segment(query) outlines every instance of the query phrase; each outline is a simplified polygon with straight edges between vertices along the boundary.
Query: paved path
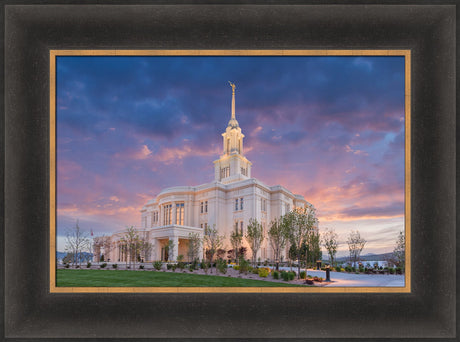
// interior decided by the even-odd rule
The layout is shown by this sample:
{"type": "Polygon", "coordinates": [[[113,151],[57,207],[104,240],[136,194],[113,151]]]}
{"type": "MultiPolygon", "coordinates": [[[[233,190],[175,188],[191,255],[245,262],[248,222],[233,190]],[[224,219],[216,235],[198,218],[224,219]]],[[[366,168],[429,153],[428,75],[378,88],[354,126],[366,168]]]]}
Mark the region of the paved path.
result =
{"type": "MultiPolygon", "coordinates": [[[[330,272],[331,283],[324,286],[331,287],[405,287],[405,279],[404,275],[391,275],[369,274],[358,274],[342,272],[330,272]]],[[[326,272],[308,269],[307,274],[312,276],[316,276],[326,278],[326,272]]],[[[289,270],[289,267],[279,267],[282,269],[289,270]]],[[[292,269],[296,271],[298,269],[292,269]]]]}

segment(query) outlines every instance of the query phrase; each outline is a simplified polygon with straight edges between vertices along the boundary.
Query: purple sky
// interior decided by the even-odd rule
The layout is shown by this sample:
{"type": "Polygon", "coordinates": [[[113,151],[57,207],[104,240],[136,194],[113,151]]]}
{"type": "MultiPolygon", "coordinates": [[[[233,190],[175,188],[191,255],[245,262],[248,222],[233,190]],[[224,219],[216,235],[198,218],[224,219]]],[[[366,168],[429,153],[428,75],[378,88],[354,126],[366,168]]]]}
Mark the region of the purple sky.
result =
{"type": "Polygon", "coordinates": [[[404,57],[200,57],[57,57],[57,209],[58,250],[64,250],[63,238],[66,228],[72,227],[78,218],[82,229],[101,235],[141,223],[139,209],[165,187],[206,183],[213,180],[213,162],[222,153],[221,136],[230,118],[231,104],[231,90],[228,80],[236,84],[236,115],[245,137],[245,155],[253,163],[252,176],[269,185],[279,184],[303,196],[316,207],[321,230],[329,226],[337,231],[341,241],[340,256],[348,249],[345,242],[350,229],[358,229],[368,242],[363,253],[378,253],[392,250],[399,231],[404,229],[404,57]]]}

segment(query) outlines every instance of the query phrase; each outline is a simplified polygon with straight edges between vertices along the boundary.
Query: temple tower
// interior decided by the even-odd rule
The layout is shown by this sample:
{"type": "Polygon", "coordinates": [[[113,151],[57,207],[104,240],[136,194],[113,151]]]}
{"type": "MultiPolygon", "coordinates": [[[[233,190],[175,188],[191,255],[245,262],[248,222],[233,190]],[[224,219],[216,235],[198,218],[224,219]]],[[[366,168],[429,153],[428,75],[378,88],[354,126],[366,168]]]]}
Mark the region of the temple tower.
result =
{"type": "Polygon", "coordinates": [[[223,153],[218,160],[214,161],[215,169],[215,180],[225,183],[229,183],[237,180],[246,179],[251,177],[251,167],[252,163],[244,157],[243,150],[243,140],[245,136],[242,132],[235,115],[235,84],[231,82],[228,82],[232,88],[232,95],[231,118],[226,129],[225,133],[222,134],[223,140],[223,153]]]}

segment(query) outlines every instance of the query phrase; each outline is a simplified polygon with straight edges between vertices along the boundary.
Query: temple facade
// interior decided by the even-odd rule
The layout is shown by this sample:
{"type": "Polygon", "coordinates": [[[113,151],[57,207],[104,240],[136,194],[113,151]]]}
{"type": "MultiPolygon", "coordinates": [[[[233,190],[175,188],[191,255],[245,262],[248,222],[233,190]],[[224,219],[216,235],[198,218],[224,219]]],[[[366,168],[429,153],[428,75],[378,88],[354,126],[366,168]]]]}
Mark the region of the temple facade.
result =
{"type": "MultiPolygon", "coordinates": [[[[262,224],[266,236],[256,257],[262,260],[272,260],[273,254],[267,234],[271,221],[298,207],[304,207],[311,204],[306,201],[303,196],[294,194],[281,185],[270,186],[251,176],[251,163],[244,155],[243,134],[235,115],[235,85],[231,82],[232,91],[231,117],[222,136],[223,149],[222,154],[214,163],[214,181],[205,184],[194,186],[179,186],[165,189],[146,203],[141,210],[141,227],[136,228],[138,235],[152,245],[151,250],[138,257],[144,261],[167,260],[176,260],[178,255],[183,255],[187,261],[189,233],[197,233],[202,237],[206,228],[215,226],[225,238],[223,249],[228,250],[232,249],[229,238],[234,229],[246,235],[246,228],[251,218],[255,219],[262,224]],[[173,240],[173,249],[168,252],[168,240],[173,240]]],[[[114,232],[110,238],[112,247],[104,259],[114,262],[124,262],[127,256],[123,248],[123,238],[126,234],[126,230],[114,232]]],[[[243,246],[249,246],[243,238],[243,246]]],[[[251,254],[249,247],[247,257],[251,254]]],[[[101,255],[96,249],[95,254],[101,255]]]]}

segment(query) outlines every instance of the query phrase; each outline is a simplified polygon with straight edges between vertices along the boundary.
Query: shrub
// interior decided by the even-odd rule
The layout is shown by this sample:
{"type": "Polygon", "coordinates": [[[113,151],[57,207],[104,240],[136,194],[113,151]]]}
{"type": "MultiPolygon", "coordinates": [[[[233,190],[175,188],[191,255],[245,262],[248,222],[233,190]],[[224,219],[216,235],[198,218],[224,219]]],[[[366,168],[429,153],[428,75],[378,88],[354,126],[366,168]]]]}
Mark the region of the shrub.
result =
{"type": "Polygon", "coordinates": [[[168,262],[167,266],[167,270],[171,270],[172,268],[172,264],[169,264],[168,262]]]}
{"type": "Polygon", "coordinates": [[[283,270],[281,273],[281,278],[285,281],[289,281],[289,273],[283,270]]]}
{"type": "Polygon", "coordinates": [[[89,268],[91,267],[91,263],[89,262],[88,262],[86,267],[89,268]]]}
{"type": "Polygon", "coordinates": [[[171,269],[174,273],[175,272],[177,268],[177,264],[173,264],[171,265],[171,269]]]}
{"type": "Polygon", "coordinates": [[[80,266],[78,265],[76,265],[76,268],[80,268],[80,266]]]}
{"type": "Polygon", "coordinates": [[[177,262],[177,267],[181,270],[183,270],[185,268],[184,257],[183,255],[179,255],[177,258],[178,264],[177,262]]]}
{"type": "Polygon", "coordinates": [[[346,272],[352,272],[352,268],[350,266],[346,266],[345,269],[346,272]]]}
{"type": "Polygon", "coordinates": [[[250,271],[252,274],[259,274],[259,268],[255,267],[253,268],[251,268],[250,271]]]}
{"type": "Polygon", "coordinates": [[[401,267],[397,267],[395,270],[396,274],[397,274],[401,275],[402,273],[402,268],[401,267]]]}
{"type": "Polygon", "coordinates": [[[144,265],[139,265],[139,269],[144,269],[144,265]]]}
{"type": "Polygon", "coordinates": [[[289,271],[291,272],[288,272],[290,282],[292,280],[294,280],[294,279],[296,275],[297,274],[293,271],[289,271]]]}
{"type": "Polygon", "coordinates": [[[345,272],[345,269],[343,268],[340,269],[341,272],[345,272]]]}
{"type": "Polygon", "coordinates": [[[275,272],[274,270],[272,274],[273,278],[274,279],[279,279],[280,277],[280,276],[279,272],[275,270],[275,272]]]}
{"type": "Polygon", "coordinates": [[[394,274],[395,272],[394,268],[389,268],[389,272],[390,274],[394,274]]]}
{"type": "Polygon", "coordinates": [[[314,285],[313,281],[309,279],[308,279],[304,282],[309,285],[314,285]]]}
{"type": "Polygon", "coordinates": [[[161,270],[162,266],[162,262],[160,261],[156,261],[152,263],[154,264],[153,265],[154,269],[158,271],[161,270]]]}
{"type": "Polygon", "coordinates": [[[115,269],[117,269],[118,265],[116,264],[112,264],[112,268],[115,269]]]}
{"type": "Polygon", "coordinates": [[[235,270],[239,270],[239,266],[238,265],[234,265],[236,266],[233,266],[234,271],[235,270]]]}
{"type": "Polygon", "coordinates": [[[337,272],[341,272],[341,268],[338,266],[336,267],[335,268],[335,269],[337,272]]]}
{"type": "Polygon", "coordinates": [[[104,263],[100,265],[100,268],[105,268],[107,265],[107,263],[104,263]]]}
{"type": "Polygon", "coordinates": [[[64,266],[65,268],[69,268],[71,266],[69,264],[65,264],[64,266]]]}
{"type": "Polygon", "coordinates": [[[306,271],[301,271],[300,274],[300,278],[302,279],[306,279],[306,271]]]}
{"type": "Polygon", "coordinates": [[[258,273],[259,277],[264,277],[264,278],[268,276],[269,272],[267,269],[268,268],[260,268],[259,270],[258,268],[258,273]]]}
{"type": "Polygon", "coordinates": [[[356,271],[356,267],[353,266],[351,269],[351,271],[355,273],[356,271]]]}
{"type": "Polygon", "coordinates": [[[192,270],[196,270],[198,266],[198,262],[195,258],[190,265],[190,269],[192,270]]]}
{"type": "Polygon", "coordinates": [[[207,275],[208,270],[210,266],[210,265],[207,261],[203,260],[202,261],[200,265],[200,266],[205,272],[207,275]]]}
{"type": "Polygon", "coordinates": [[[239,273],[242,273],[247,274],[249,270],[249,262],[243,258],[241,258],[239,264],[239,273]]]}
{"type": "Polygon", "coordinates": [[[218,272],[223,273],[221,274],[226,274],[227,272],[228,265],[227,265],[226,261],[222,259],[218,259],[216,265],[217,263],[217,268],[218,272]]]}

